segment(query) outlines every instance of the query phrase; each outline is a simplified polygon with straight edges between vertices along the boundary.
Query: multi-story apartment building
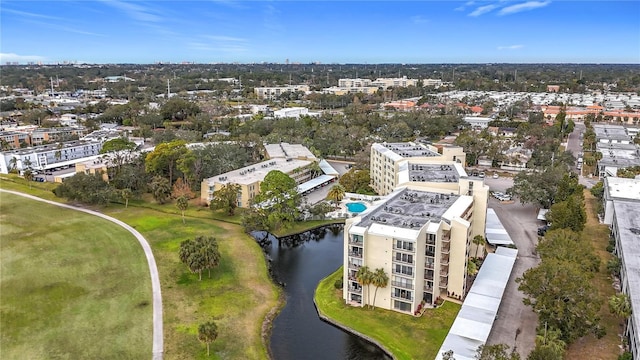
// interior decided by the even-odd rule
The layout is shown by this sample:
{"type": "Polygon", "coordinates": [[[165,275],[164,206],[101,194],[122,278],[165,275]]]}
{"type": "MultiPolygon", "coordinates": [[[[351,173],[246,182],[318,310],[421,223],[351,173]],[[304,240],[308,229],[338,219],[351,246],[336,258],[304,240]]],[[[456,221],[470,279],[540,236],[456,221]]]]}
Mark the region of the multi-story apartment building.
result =
{"type": "Polygon", "coordinates": [[[371,304],[383,308],[413,315],[421,304],[431,306],[440,297],[448,296],[461,298],[466,294],[467,266],[471,245],[472,225],[475,221],[474,196],[442,192],[424,191],[411,186],[400,188],[390,194],[385,202],[355,218],[348,219],[345,224],[344,267],[344,278],[343,297],[347,303],[356,306],[371,304]],[[377,296],[362,287],[357,278],[358,270],[365,265],[372,271],[381,267],[390,277],[387,287],[377,289],[377,296]]]}
{"type": "Polygon", "coordinates": [[[45,170],[66,165],[72,165],[79,159],[85,158],[98,155],[102,147],[102,142],[96,141],[72,141],[64,143],[43,145],[15,150],[2,152],[0,156],[0,173],[8,173],[10,169],[14,167],[19,171],[24,170],[27,166],[34,170],[45,170]]]}
{"type": "Polygon", "coordinates": [[[379,195],[386,195],[392,192],[396,187],[400,186],[398,175],[400,170],[399,166],[403,161],[410,160],[411,163],[434,164],[446,164],[453,162],[460,164],[464,167],[466,160],[466,156],[462,148],[457,146],[448,146],[442,145],[437,147],[429,144],[416,143],[412,142],[404,142],[402,143],[374,143],[371,148],[370,167],[371,186],[379,195]]]}
{"type": "Polygon", "coordinates": [[[310,89],[308,85],[286,85],[288,86],[264,87],[258,87],[254,88],[254,92],[259,99],[271,99],[276,98],[285,93],[292,92],[308,92],[310,89]]]}
{"type": "Polygon", "coordinates": [[[477,235],[485,236],[485,228],[489,188],[482,179],[469,178],[463,167],[465,155],[460,147],[435,146],[415,143],[385,143],[372,145],[370,170],[373,187],[382,195],[389,195],[383,203],[346,222],[344,248],[344,283],[343,296],[346,302],[358,306],[375,303],[378,307],[414,314],[420,304],[433,305],[438,297],[447,297],[463,298],[466,293],[467,275],[466,268],[470,253],[475,247],[470,240],[477,235]],[[362,266],[366,266],[371,270],[382,268],[391,276],[388,287],[378,289],[378,298],[368,298],[358,280],[357,273],[362,266]]]}
{"type": "Polygon", "coordinates": [[[596,150],[602,154],[602,158],[598,162],[598,174],[600,178],[607,176],[616,176],[618,169],[637,166],[640,166],[640,147],[632,142],[636,133],[633,128],[626,128],[622,126],[605,124],[595,124],[593,127],[596,134],[596,150]]]}
{"type": "Polygon", "coordinates": [[[338,82],[338,87],[343,88],[365,87],[369,87],[372,86],[372,81],[369,79],[364,79],[358,78],[348,79],[344,78],[346,79],[339,79],[338,82]]]}
{"type": "Polygon", "coordinates": [[[633,359],[640,359],[640,246],[640,216],[640,179],[626,179],[611,177],[605,177],[605,188],[604,194],[605,208],[604,222],[611,226],[611,234],[615,241],[615,254],[621,260],[620,275],[621,291],[629,297],[631,308],[631,315],[626,321],[625,333],[633,359]]]}
{"type": "Polygon", "coordinates": [[[77,138],[76,139],[86,134],[86,129],[83,127],[65,127],[63,128],[41,128],[32,132],[31,135],[31,141],[33,145],[40,145],[49,142],[68,141],[72,139],[77,138]]]}
{"type": "Polygon", "coordinates": [[[409,79],[405,76],[399,78],[379,78],[371,82],[371,86],[375,86],[384,89],[391,87],[400,87],[417,86],[419,80],[415,79],[409,79]]]}
{"type": "Polygon", "coordinates": [[[253,165],[251,165],[209,178],[202,181],[201,192],[201,200],[208,204],[213,200],[213,193],[227,184],[235,184],[240,185],[240,191],[238,194],[237,203],[238,207],[249,208],[254,197],[260,193],[260,185],[268,173],[273,170],[278,170],[288,175],[295,180],[297,184],[310,180],[313,174],[313,164],[317,163],[317,159],[305,146],[298,144],[292,144],[282,143],[280,144],[268,144],[264,146],[267,160],[253,165]]]}
{"type": "Polygon", "coordinates": [[[3,150],[18,149],[25,144],[29,146],[31,145],[31,139],[30,135],[26,132],[14,131],[0,131],[0,142],[3,150]]]}

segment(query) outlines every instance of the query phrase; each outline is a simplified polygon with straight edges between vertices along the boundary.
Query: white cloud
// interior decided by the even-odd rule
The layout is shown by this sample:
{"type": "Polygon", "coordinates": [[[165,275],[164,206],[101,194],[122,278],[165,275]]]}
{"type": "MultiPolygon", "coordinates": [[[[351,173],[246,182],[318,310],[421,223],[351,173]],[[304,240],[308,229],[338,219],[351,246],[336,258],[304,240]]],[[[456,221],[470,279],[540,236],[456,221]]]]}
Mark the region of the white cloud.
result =
{"type": "Polygon", "coordinates": [[[411,17],[411,21],[415,24],[424,24],[429,22],[429,20],[420,15],[416,15],[411,17]]]}
{"type": "Polygon", "coordinates": [[[129,17],[135,20],[143,22],[162,22],[163,18],[153,13],[154,12],[152,9],[142,6],[138,3],[134,3],[117,0],[102,0],[104,4],[114,7],[122,11],[129,17]]]}
{"type": "Polygon", "coordinates": [[[13,62],[25,63],[26,62],[33,62],[44,61],[47,59],[43,56],[33,55],[20,55],[13,53],[0,53],[0,63],[13,62]]]}
{"type": "Polygon", "coordinates": [[[38,18],[57,20],[62,20],[61,18],[52,16],[35,13],[16,10],[8,9],[4,8],[3,10],[2,8],[2,12],[5,12],[18,15],[25,17],[38,18]]]}
{"type": "Polygon", "coordinates": [[[514,50],[523,48],[524,46],[520,44],[516,44],[518,45],[500,46],[498,46],[497,49],[500,50],[514,50]]]}
{"type": "Polygon", "coordinates": [[[467,16],[476,17],[482,15],[491,11],[497,8],[498,6],[494,4],[489,4],[491,5],[487,5],[481,6],[477,8],[472,12],[467,16]]]}
{"type": "Polygon", "coordinates": [[[552,2],[547,0],[548,1],[529,1],[522,3],[508,6],[501,9],[498,13],[498,15],[507,15],[535,9],[544,7],[550,4],[552,2]]]}

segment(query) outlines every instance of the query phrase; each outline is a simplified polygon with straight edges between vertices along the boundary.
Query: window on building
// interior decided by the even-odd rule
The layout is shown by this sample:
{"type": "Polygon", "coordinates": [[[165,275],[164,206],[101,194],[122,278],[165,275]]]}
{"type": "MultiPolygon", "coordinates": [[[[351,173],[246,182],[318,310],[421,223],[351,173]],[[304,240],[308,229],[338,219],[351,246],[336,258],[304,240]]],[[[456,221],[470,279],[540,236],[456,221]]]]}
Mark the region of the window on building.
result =
{"type": "Polygon", "coordinates": [[[394,300],[394,309],[402,311],[411,311],[411,304],[409,303],[404,302],[396,300],[394,300]]]}

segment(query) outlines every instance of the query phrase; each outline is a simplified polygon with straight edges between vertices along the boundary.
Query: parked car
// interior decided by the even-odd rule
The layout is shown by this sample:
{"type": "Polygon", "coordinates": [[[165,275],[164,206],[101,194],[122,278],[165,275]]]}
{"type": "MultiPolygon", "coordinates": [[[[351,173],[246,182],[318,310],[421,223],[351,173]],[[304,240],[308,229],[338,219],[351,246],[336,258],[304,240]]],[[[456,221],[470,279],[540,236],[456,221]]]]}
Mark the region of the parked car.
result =
{"type": "Polygon", "coordinates": [[[485,173],[484,172],[480,172],[478,176],[481,178],[484,178],[485,177],[485,173]]]}
{"type": "Polygon", "coordinates": [[[545,235],[547,231],[550,227],[549,225],[545,225],[543,226],[538,228],[537,231],[538,236],[545,236],[545,235]]]}
{"type": "Polygon", "coordinates": [[[494,173],[493,175],[493,179],[498,179],[499,177],[498,173],[494,173]]]}

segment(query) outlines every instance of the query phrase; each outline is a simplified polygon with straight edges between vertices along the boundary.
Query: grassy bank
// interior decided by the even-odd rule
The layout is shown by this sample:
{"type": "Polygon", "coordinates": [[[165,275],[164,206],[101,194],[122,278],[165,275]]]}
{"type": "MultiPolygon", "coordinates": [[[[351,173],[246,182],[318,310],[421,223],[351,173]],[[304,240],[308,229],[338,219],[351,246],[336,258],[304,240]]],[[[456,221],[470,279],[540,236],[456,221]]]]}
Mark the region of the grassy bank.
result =
{"type": "Polygon", "coordinates": [[[339,323],[346,326],[375,340],[382,345],[398,359],[434,359],[460,309],[460,305],[448,302],[438,309],[428,310],[423,316],[418,318],[388,310],[378,309],[372,310],[346,305],[342,297],[342,290],[335,289],[334,282],[342,276],[342,267],[320,282],[316,290],[315,301],[321,313],[339,323]]]}
{"type": "MultiPolygon", "coordinates": [[[[266,263],[262,251],[254,239],[245,234],[240,226],[231,223],[211,220],[211,211],[207,208],[192,206],[187,212],[185,225],[176,207],[172,204],[159,205],[140,201],[132,201],[127,209],[119,203],[95,209],[130,224],[145,236],[152,248],[160,275],[164,312],[164,335],[165,359],[206,359],[206,347],[197,340],[197,328],[200,323],[213,319],[218,323],[219,337],[211,346],[211,358],[250,359],[268,359],[268,352],[261,336],[263,321],[268,312],[278,305],[280,290],[272,284],[267,272],[266,263]],[[218,240],[222,258],[219,268],[212,271],[211,278],[204,272],[202,282],[178,260],[178,251],[180,242],[198,235],[214,235],[218,240]]],[[[31,191],[20,181],[5,180],[0,177],[0,187],[7,189],[21,191],[63,202],[63,200],[52,196],[50,189],[34,187],[31,191]]],[[[71,358],[147,358],[148,352],[141,356],[124,354],[116,356],[79,356],[71,358]]],[[[145,258],[140,248],[135,258],[145,266],[144,272],[148,274],[145,258]]],[[[33,227],[44,233],[47,221],[41,221],[33,227]]],[[[151,339],[150,320],[149,331],[138,331],[151,339]]],[[[150,289],[149,276],[143,283],[150,289]]],[[[56,331],[58,324],[52,324],[52,331],[56,331]]],[[[82,231],[96,227],[89,225],[82,231]]],[[[134,240],[135,248],[139,248],[138,242],[134,240]]],[[[142,350],[151,349],[151,343],[142,350]]]]}
{"type": "Polygon", "coordinates": [[[3,359],[49,359],[53,358],[82,359],[151,358],[152,345],[152,306],[150,277],[145,256],[138,242],[129,232],[103,219],[31,200],[3,192],[0,196],[0,227],[1,231],[0,252],[1,275],[0,280],[0,345],[3,359]]]}
{"type": "Polygon", "coordinates": [[[273,234],[278,237],[282,237],[301,233],[310,230],[323,226],[333,224],[344,224],[344,219],[331,219],[327,220],[316,220],[301,222],[296,222],[290,227],[286,229],[282,229],[277,231],[273,231],[273,234]]]}
{"type": "Polygon", "coordinates": [[[610,232],[608,226],[599,223],[597,216],[597,200],[589,191],[585,189],[585,204],[587,216],[587,222],[582,233],[583,238],[591,243],[601,261],[600,271],[596,273],[592,283],[598,291],[603,303],[600,310],[601,324],[606,329],[606,335],[599,340],[592,334],[579,339],[568,348],[566,354],[566,359],[574,359],[613,360],[618,358],[620,339],[618,335],[622,330],[622,321],[611,314],[608,308],[608,298],[616,293],[612,285],[613,280],[606,268],[607,261],[614,256],[606,251],[610,232]]]}

